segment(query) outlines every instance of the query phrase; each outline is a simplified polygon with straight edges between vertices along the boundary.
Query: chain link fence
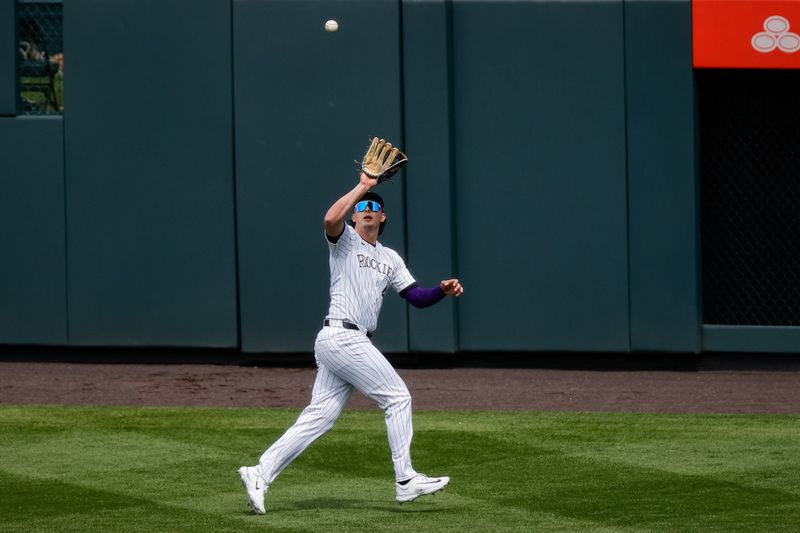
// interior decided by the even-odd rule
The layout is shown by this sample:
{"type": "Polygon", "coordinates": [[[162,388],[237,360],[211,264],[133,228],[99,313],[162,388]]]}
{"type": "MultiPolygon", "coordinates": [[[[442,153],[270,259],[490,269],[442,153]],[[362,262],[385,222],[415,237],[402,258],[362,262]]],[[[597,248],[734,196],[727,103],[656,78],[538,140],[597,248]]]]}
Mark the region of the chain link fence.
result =
{"type": "Polygon", "coordinates": [[[701,237],[703,322],[707,324],[793,326],[800,326],[800,71],[792,70],[697,70],[701,188],[701,237]]]}
{"type": "Polygon", "coordinates": [[[61,0],[18,0],[17,13],[18,13],[17,28],[19,52],[19,85],[20,95],[18,109],[18,114],[63,114],[64,74],[63,33],[63,6],[61,0]]]}

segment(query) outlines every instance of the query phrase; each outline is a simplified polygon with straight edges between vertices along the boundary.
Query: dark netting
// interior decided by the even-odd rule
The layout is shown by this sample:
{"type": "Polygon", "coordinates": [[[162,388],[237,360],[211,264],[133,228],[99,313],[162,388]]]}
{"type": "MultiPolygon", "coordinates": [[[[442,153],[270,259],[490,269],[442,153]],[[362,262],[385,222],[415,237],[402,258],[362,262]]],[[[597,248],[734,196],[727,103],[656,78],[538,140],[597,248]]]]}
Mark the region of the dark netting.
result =
{"type": "Polygon", "coordinates": [[[703,322],[707,324],[742,325],[800,325],[800,72],[795,70],[705,70],[696,72],[698,99],[701,188],[702,291],[703,322]]]}
{"type": "Polygon", "coordinates": [[[19,0],[18,5],[19,86],[20,94],[18,114],[61,114],[63,110],[63,75],[64,71],[62,5],[61,0],[19,0]]]}

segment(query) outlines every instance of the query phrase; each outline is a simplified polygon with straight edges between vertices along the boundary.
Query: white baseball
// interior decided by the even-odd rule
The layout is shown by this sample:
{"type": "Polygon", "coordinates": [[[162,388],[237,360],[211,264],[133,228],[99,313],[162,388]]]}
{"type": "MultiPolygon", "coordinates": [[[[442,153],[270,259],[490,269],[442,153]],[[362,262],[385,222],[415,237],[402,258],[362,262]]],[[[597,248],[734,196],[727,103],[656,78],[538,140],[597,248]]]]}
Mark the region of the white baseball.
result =
{"type": "Polygon", "coordinates": [[[339,26],[338,22],[335,20],[330,20],[326,21],[324,26],[326,31],[329,32],[334,32],[338,30],[339,26]]]}

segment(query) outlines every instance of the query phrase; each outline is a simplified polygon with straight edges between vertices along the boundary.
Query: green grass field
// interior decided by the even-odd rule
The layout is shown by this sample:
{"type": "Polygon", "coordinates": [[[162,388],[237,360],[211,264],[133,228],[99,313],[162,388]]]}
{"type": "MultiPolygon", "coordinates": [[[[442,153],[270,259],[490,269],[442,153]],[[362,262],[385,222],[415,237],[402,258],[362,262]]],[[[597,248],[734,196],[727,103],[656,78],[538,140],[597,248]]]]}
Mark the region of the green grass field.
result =
{"type": "Polygon", "coordinates": [[[728,531],[800,531],[800,416],[665,415],[573,413],[415,412],[414,467],[432,475],[450,475],[453,481],[445,492],[403,505],[395,504],[392,473],[382,416],[379,411],[346,411],[335,429],[313,444],[271,487],[264,517],[250,514],[235,470],[242,464],[253,464],[264,446],[276,438],[296,417],[299,410],[26,406],[0,406],[0,531],[36,532],[287,531],[728,531]]]}

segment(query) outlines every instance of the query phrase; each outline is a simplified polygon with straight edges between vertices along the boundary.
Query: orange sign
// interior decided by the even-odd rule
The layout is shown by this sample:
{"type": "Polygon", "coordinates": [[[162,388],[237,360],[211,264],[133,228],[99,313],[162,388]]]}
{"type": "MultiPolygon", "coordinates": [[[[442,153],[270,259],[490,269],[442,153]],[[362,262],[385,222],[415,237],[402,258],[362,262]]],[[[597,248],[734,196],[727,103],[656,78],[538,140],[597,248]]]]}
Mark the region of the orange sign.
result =
{"type": "Polygon", "coordinates": [[[697,68],[748,68],[793,69],[800,68],[800,0],[693,0],[693,65],[697,68]]]}

